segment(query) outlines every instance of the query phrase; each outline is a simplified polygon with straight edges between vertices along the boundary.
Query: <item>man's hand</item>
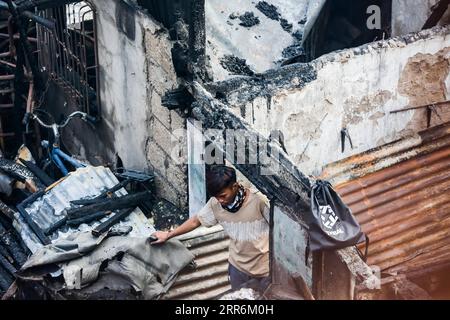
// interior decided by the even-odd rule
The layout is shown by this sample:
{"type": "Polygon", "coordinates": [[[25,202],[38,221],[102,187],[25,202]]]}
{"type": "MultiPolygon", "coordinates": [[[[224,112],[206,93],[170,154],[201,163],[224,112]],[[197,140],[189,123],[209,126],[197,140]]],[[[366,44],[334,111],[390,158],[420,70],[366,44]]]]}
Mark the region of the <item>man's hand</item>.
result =
{"type": "Polygon", "coordinates": [[[171,238],[173,238],[191,231],[195,229],[201,225],[199,219],[195,216],[189,219],[180,226],[175,229],[168,232],[166,232],[158,231],[152,234],[152,237],[158,239],[155,241],[151,242],[152,245],[159,244],[161,244],[165,242],[171,238]]]}
{"type": "Polygon", "coordinates": [[[153,232],[152,237],[154,237],[158,239],[158,240],[151,242],[152,245],[159,244],[161,244],[165,242],[169,239],[169,232],[166,232],[158,231],[154,233],[153,232]]]}

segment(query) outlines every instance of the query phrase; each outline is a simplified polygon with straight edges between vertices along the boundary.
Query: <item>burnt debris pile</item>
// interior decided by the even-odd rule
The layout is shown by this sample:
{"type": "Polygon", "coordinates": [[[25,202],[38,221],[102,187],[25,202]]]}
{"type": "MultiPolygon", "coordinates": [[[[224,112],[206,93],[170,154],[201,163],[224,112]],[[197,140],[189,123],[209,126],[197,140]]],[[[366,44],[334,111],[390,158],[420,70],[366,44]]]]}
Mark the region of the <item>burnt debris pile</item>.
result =
{"type": "MultiPolygon", "coordinates": [[[[86,164],[58,180],[51,179],[44,170],[37,165],[27,147],[21,147],[21,157],[26,155],[27,161],[18,156],[16,161],[0,158],[0,294],[5,299],[77,299],[94,299],[101,296],[106,299],[122,298],[127,299],[153,299],[166,291],[173,282],[171,278],[164,279],[160,274],[144,283],[152,288],[148,293],[145,286],[137,289],[130,283],[142,280],[139,274],[128,275],[125,270],[119,271],[134,279],[127,283],[120,283],[121,291],[106,289],[119,285],[110,275],[117,270],[107,261],[114,260],[117,264],[127,254],[141,262],[134,261],[132,265],[142,263],[149,268],[156,263],[148,256],[135,254],[135,249],[145,252],[144,247],[150,250],[151,234],[157,229],[169,229],[182,223],[187,214],[168,201],[156,196],[153,174],[118,168],[114,170],[104,166],[93,166],[86,164]],[[74,275],[68,265],[78,259],[88,261],[74,275]],[[82,274],[91,268],[96,269],[94,278],[82,274]],[[95,265],[90,264],[92,259],[99,259],[95,265]]],[[[175,243],[173,250],[182,257],[181,264],[167,254],[168,263],[172,268],[172,277],[191,261],[189,251],[179,243],[175,243]]]]}

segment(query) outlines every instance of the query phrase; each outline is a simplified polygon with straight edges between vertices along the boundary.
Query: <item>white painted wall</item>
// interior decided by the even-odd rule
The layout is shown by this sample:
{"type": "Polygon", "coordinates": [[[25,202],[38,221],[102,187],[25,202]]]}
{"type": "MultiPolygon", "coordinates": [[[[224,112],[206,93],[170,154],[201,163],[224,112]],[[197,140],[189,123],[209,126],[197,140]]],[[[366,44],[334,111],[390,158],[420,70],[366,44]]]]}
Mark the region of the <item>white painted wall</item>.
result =
{"type": "MultiPolygon", "coordinates": [[[[220,0],[206,0],[206,53],[210,58],[210,63],[213,75],[215,81],[221,81],[233,77],[220,65],[220,60],[225,54],[230,54],[246,60],[253,71],[260,73],[277,66],[277,62],[282,58],[283,49],[295,43],[291,33],[286,32],[281,26],[279,21],[272,20],[268,18],[255,7],[259,1],[243,0],[224,1],[220,0]],[[247,11],[252,12],[262,21],[259,25],[248,28],[239,25],[240,19],[229,19],[230,14],[234,13],[243,14],[247,11]]],[[[304,26],[297,23],[305,17],[315,19],[325,1],[297,0],[267,0],[265,1],[276,6],[282,17],[292,23],[294,32],[299,30],[303,31],[304,26]]]]}
{"type": "Polygon", "coordinates": [[[183,208],[187,207],[187,167],[185,163],[178,164],[171,158],[171,153],[178,143],[172,133],[178,129],[186,129],[185,121],[174,111],[167,110],[161,103],[161,98],[167,91],[178,87],[177,78],[172,61],[171,50],[172,46],[167,30],[150,16],[129,6],[124,0],[93,0],[97,13],[97,28],[100,93],[102,112],[102,121],[93,132],[74,133],[73,137],[81,137],[79,142],[74,141],[75,145],[80,145],[79,151],[84,158],[94,158],[101,152],[102,162],[113,163],[116,154],[120,156],[126,168],[142,171],[150,170],[156,173],[156,186],[160,196],[183,208]]]}
{"type": "MultiPolygon", "coordinates": [[[[291,158],[305,174],[318,175],[326,164],[340,160],[399,139],[413,132],[425,129],[426,122],[425,110],[419,110],[390,115],[390,111],[403,108],[411,104],[415,106],[423,104],[439,102],[434,99],[445,99],[448,95],[448,80],[441,83],[435,83],[433,78],[436,59],[448,66],[441,71],[448,75],[449,53],[442,49],[450,47],[450,28],[445,28],[434,34],[426,30],[421,37],[430,34],[426,40],[416,37],[414,42],[407,45],[402,41],[379,42],[365,48],[363,52],[360,48],[333,53],[312,62],[317,70],[317,79],[309,83],[303,89],[284,90],[274,94],[270,104],[266,97],[260,97],[245,105],[245,119],[264,135],[268,136],[271,130],[279,129],[283,131],[287,150],[291,158]],[[340,132],[343,127],[348,127],[355,148],[351,150],[348,144],[345,152],[341,154],[340,132]],[[399,92],[401,80],[405,86],[415,82],[418,92],[414,92],[415,97],[399,92]],[[411,61],[415,61],[411,68],[415,78],[405,74],[405,68],[411,61]]],[[[235,113],[241,115],[241,106],[237,105],[233,108],[235,113]]],[[[450,118],[448,112],[444,119],[450,118]]],[[[437,124],[437,118],[432,124],[437,124]]]]}
{"type": "Polygon", "coordinates": [[[96,0],[97,12],[98,51],[101,77],[100,88],[103,122],[115,132],[114,139],[115,149],[122,159],[125,166],[132,169],[147,168],[148,165],[145,152],[148,126],[147,122],[151,108],[147,105],[146,59],[143,44],[143,24],[147,24],[151,28],[151,24],[141,17],[135,21],[136,41],[128,39],[126,35],[119,31],[116,24],[116,1],[96,0]]]}
{"type": "Polygon", "coordinates": [[[312,287],[312,254],[309,255],[308,259],[308,263],[305,263],[306,251],[308,240],[308,234],[305,228],[287,216],[279,207],[274,207],[274,214],[273,247],[274,262],[290,275],[295,276],[301,275],[310,288],[312,287]]]}

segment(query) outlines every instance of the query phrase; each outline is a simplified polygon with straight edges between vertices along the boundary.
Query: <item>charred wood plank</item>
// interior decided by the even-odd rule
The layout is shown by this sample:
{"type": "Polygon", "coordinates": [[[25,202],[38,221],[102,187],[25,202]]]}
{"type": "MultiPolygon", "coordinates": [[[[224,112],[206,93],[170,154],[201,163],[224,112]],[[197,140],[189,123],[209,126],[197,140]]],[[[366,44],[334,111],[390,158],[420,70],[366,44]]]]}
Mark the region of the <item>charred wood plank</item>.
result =
{"type": "Polygon", "coordinates": [[[0,222],[0,243],[9,253],[9,254],[19,266],[23,265],[27,260],[27,256],[23,250],[19,242],[15,237],[11,231],[6,230],[6,228],[0,222]]]}
{"type": "Polygon", "coordinates": [[[53,184],[54,182],[45,172],[33,163],[32,162],[21,159],[19,159],[42,183],[43,183],[45,187],[47,187],[53,184]]]}
{"type": "MultiPolygon", "coordinates": [[[[191,93],[196,100],[192,105],[192,117],[201,122],[204,128],[225,130],[230,129],[242,129],[253,141],[262,141],[268,145],[265,162],[260,162],[256,165],[235,163],[236,155],[234,151],[224,150],[219,141],[211,141],[238,170],[262,192],[270,198],[275,199],[281,208],[295,221],[309,231],[308,220],[310,213],[310,198],[311,182],[309,178],[303,174],[278,145],[271,143],[251,127],[245,120],[231,112],[228,107],[216,99],[204,88],[195,81],[190,88],[191,93]],[[265,171],[272,174],[261,174],[265,171]]],[[[348,266],[351,273],[368,288],[374,289],[379,287],[380,280],[374,275],[372,270],[360,257],[355,247],[337,250],[338,257],[348,266]]],[[[247,155],[255,150],[246,150],[247,155]]]]}
{"type": "Polygon", "coordinates": [[[5,168],[0,168],[0,172],[2,172],[11,178],[18,181],[22,183],[24,183],[26,182],[26,178],[20,174],[11,169],[5,168]]]}
{"type": "Polygon", "coordinates": [[[11,256],[6,248],[1,244],[0,245],[0,255],[1,255],[5,258],[12,264],[14,263],[14,259],[11,256]]]}
{"type": "Polygon", "coordinates": [[[5,258],[1,253],[0,255],[0,264],[5,270],[9,272],[11,276],[14,276],[17,271],[17,269],[9,262],[7,258],[5,258]]]}
{"type": "Polygon", "coordinates": [[[125,187],[130,183],[129,179],[123,181],[111,188],[110,188],[102,193],[98,196],[94,198],[90,199],[80,200],[71,201],[71,204],[76,205],[82,205],[80,206],[91,205],[97,203],[100,199],[104,199],[105,198],[109,195],[114,193],[125,187]]]}
{"type": "Polygon", "coordinates": [[[112,211],[129,208],[133,206],[137,206],[141,203],[149,199],[153,195],[148,191],[138,193],[124,196],[116,198],[108,199],[102,199],[98,201],[98,203],[78,208],[75,208],[67,210],[67,216],[70,220],[81,218],[89,214],[101,212],[112,211]]]}
{"type": "Polygon", "coordinates": [[[0,212],[4,214],[8,219],[13,220],[14,218],[14,214],[15,214],[14,210],[13,210],[2,201],[0,201],[0,212]]]}
{"type": "Polygon", "coordinates": [[[93,230],[92,229],[92,234],[95,236],[99,236],[104,233],[108,231],[110,228],[124,219],[132,213],[135,209],[135,207],[130,208],[122,210],[116,214],[108,220],[98,226],[93,230]]]}
{"type": "Polygon", "coordinates": [[[44,233],[46,236],[50,236],[51,235],[66,224],[68,220],[67,217],[65,217],[63,218],[50,226],[50,227],[45,230],[44,233]]]}
{"type": "Polygon", "coordinates": [[[10,275],[8,271],[6,271],[1,265],[0,268],[0,291],[3,293],[5,293],[9,288],[14,281],[14,277],[10,275]]]}
{"type": "Polygon", "coordinates": [[[337,251],[337,254],[341,260],[346,264],[350,272],[354,275],[357,280],[361,282],[361,287],[373,290],[381,288],[381,280],[375,275],[373,270],[363,261],[357,251],[356,247],[350,247],[343,249],[337,251]]]}
{"type": "Polygon", "coordinates": [[[107,211],[103,212],[99,212],[92,214],[86,215],[82,217],[75,219],[71,219],[67,220],[67,224],[71,227],[77,227],[82,224],[89,223],[103,218],[111,213],[110,211],[107,211]]]}
{"type": "Polygon", "coordinates": [[[15,162],[8,159],[0,159],[0,169],[6,172],[13,172],[27,180],[31,180],[36,183],[36,184],[38,188],[42,188],[42,185],[37,177],[26,167],[20,164],[15,163],[15,162]]]}
{"type": "Polygon", "coordinates": [[[192,96],[185,86],[177,89],[167,92],[163,97],[161,102],[163,106],[170,110],[181,109],[189,109],[194,101],[192,96]]]}

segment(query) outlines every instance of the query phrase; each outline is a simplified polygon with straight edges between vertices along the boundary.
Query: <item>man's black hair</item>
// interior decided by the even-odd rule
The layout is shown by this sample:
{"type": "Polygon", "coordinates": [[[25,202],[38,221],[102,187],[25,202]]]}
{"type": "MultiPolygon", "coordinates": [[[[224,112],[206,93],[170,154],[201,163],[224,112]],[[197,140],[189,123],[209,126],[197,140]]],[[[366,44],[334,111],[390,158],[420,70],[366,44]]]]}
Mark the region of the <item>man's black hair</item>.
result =
{"type": "Polygon", "coordinates": [[[228,187],[232,185],[236,182],[236,172],[234,168],[228,167],[224,165],[215,165],[210,167],[206,174],[206,182],[207,190],[210,196],[215,196],[219,194],[223,190],[228,187]]]}

